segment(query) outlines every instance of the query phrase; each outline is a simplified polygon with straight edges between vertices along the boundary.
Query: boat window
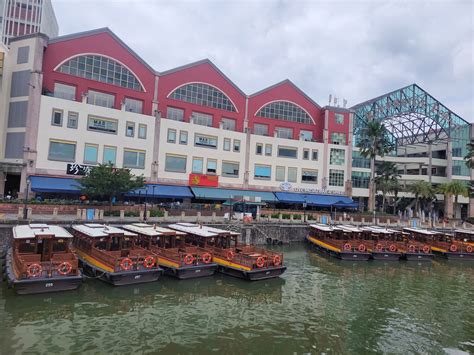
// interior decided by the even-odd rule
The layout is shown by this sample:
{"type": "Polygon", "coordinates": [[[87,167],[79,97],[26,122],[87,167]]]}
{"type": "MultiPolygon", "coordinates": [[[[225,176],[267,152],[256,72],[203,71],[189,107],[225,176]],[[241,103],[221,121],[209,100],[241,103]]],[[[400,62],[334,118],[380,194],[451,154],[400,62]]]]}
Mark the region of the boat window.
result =
{"type": "Polygon", "coordinates": [[[104,240],[105,241],[100,241],[95,244],[95,246],[97,249],[106,250],[106,241],[104,240]]]}
{"type": "Polygon", "coordinates": [[[36,243],[33,242],[29,243],[25,243],[27,242],[19,244],[18,249],[19,253],[34,253],[36,248],[36,243]]]}
{"type": "Polygon", "coordinates": [[[61,252],[65,252],[67,248],[67,242],[62,239],[59,239],[53,243],[53,253],[61,252]]]}
{"type": "Polygon", "coordinates": [[[129,238],[125,237],[122,244],[122,249],[131,249],[132,247],[132,240],[129,238]]]}

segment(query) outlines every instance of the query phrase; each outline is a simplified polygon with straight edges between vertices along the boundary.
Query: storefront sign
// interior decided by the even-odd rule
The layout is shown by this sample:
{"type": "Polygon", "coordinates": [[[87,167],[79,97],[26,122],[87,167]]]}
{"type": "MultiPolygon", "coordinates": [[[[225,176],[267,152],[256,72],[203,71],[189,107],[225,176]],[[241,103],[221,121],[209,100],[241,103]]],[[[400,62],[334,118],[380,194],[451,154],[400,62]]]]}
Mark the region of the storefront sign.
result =
{"type": "Polygon", "coordinates": [[[192,186],[197,186],[214,187],[218,187],[218,176],[214,175],[196,174],[190,174],[189,177],[189,185],[192,186]]]}
{"type": "Polygon", "coordinates": [[[117,131],[117,126],[118,124],[116,120],[113,120],[105,119],[93,116],[89,116],[88,121],[88,128],[89,130],[98,131],[106,133],[114,133],[114,135],[117,131]]]}
{"type": "Polygon", "coordinates": [[[340,195],[344,195],[346,194],[342,191],[338,191],[322,189],[308,188],[304,188],[294,187],[288,182],[284,182],[280,184],[280,190],[287,192],[301,193],[316,194],[321,194],[340,195]]]}
{"type": "Polygon", "coordinates": [[[71,175],[82,176],[89,175],[90,171],[92,167],[87,165],[83,165],[74,163],[72,164],[67,164],[66,174],[71,175]]]}

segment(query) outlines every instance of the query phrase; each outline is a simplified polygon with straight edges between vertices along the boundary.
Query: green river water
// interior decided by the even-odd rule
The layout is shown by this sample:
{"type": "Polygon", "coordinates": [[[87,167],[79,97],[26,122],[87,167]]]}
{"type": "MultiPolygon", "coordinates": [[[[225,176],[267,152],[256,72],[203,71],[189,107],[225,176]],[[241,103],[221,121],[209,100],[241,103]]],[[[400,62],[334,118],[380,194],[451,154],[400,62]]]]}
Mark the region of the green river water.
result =
{"type": "Polygon", "coordinates": [[[116,288],[95,280],[87,280],[78,291],[47,295],[17,296],[3,285],[0,289],[0,354],[111,354],[178,353],[207,354],[211,353],[228,354],[322,354],[418,353],[431,354],[463,354],[474,353],[474,263],[460,263],[435,259],[432,263],[400,262],[344,262],[316,254],[303,245],[282,247],[288,269],[282,278],[252,283],[219,275],[203,279],[180,281],[164,277],[158,283],[116,288]]]}

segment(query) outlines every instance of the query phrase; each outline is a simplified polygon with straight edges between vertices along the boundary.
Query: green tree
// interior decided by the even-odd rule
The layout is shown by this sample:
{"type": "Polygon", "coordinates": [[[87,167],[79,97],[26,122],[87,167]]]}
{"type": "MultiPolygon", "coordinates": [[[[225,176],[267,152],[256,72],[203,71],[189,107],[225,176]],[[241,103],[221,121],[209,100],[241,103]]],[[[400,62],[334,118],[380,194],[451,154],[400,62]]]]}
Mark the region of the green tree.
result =
{"type": "Polygon", "coordinates": [[[464,157],[466,165],[471,169],[474,169],[474,140],[471,140],[467,145],[467,149],[468,151],[465,157],[464,157]]]}
{"type": "Polygon", "coordinates": [[[357,146],[360,150],[361,157],[370,158],[371,162],[371,177],[369,185],[369,193],[371,196],[371,201],[369,201],[369,211],[373,211],[375,204],[375,165],[376,157],[378,156],[382,157],[392,150],[392,144],[390,140],[388,132],[384,125],[377,121],[371,120],[373,121],[369,121],[362,133],[361,138],[357,146]]]}
{"type": "Polygon", "coordinates": [[[399,176],[396,164],[392,162],[383,161],[377,166],[376,177],[376,183],[377,191],[382,191],[382,212],[385,212],[386,195],[392,193],[396,193],[400,190],[400,186],[397,179],[399,176]]]}
{"type": "Polygon", "coordinates": [[[111,165],[104,164],[100,164],[97,166],[92,168],[89,175],[86,176],[79,180],[82,193],[91,198],[95,198],[101,200],[108,200],[111,208],[113,199],[118,197],[124,193],[144,187],[145,180],[143,176],[134,176],[129,169],[119,169],[115,168],[111,165]]]}
{"type": "Polygon", "coordinates": [[[437,190],[445,196],[445,202],[449,199],[454,195],[455,196],[454,209],[456,212],[458,203],[458,197],[461,196],[468,197],[470,190],[469,186],[465,183],[458,180],[455,180],[439,185],[437,190]]]}
{"type": "Polygon", "coordinates": [[[400,186],[397,179],[388,179],[390,180],[382,179],[378,179],[376,183],[377,190],[382,192],[382,212],[386,211],[385,210],[386,198],[387,194],[393,193],[397,193],[400,188],[400,186]]]}
{"type": "Polygon", "coordinates": [[[435,197],[435,190],[432,185],[432,184],[426,181],[418,181],[414,183],[409,185],[408,184],[407,190],[415,195],[416,202],[415,205],[415,209],[418,217],[420,203],[420,199],[431,199],[435,197]]]}

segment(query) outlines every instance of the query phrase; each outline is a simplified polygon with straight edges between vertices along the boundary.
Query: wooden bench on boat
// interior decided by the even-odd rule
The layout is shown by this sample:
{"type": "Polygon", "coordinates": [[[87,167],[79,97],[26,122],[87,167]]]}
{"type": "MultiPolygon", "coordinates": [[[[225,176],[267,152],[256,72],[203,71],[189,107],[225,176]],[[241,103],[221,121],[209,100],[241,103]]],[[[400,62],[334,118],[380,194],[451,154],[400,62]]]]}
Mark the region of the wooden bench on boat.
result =
{"type": "Polygon", "coordinates": [[[74,245],[80,261],[84,270],[87,274],[117,286],[157,281],[163,272],[157,263],[156,256],[149,251],[136,244],[137,234],[117,228],[99,224],[85,224],[72,226],[74,237],[74,245]]]}
{"type": "Polygon", "coordinates": [[[217,264],[212,261],[212,253],[203,248],[186,243],[186,233],[170,229],[142,223],[137,223],[122,226],[124,229],[137,234],[137,244],[150,251],[157,256],[158,264],[164,269],[166,274],[181,279],[185,279],[201,277],[213,275],[217,268],[217,264]]]}
{"type": "Polygon", "coordinates": [[[206,226],[187,223],[169,224],[169,228],[186,233],[186,243],[202,248],[209,252],[213,255],[213,261],[218,264],[219,271],[228,275],[243,278],[249,280],[259,280],[278,277],[287,269],[283,264],[283,254],[266,249],[247,245],[242,245],[238,243],[238,233],[206,226]]]}
{"type": "Polygon", "coordinates": [[[31,224],[13,227],[13,246],[7,251],[6,266],[6,273],[8,285],[14,288],[18,294],[28,294],[70,290],[78,288],[84,279],[78,267],[78,259],[71,249],[70,244],[72,237],[64,228],[45,224],[31,224]]]}

